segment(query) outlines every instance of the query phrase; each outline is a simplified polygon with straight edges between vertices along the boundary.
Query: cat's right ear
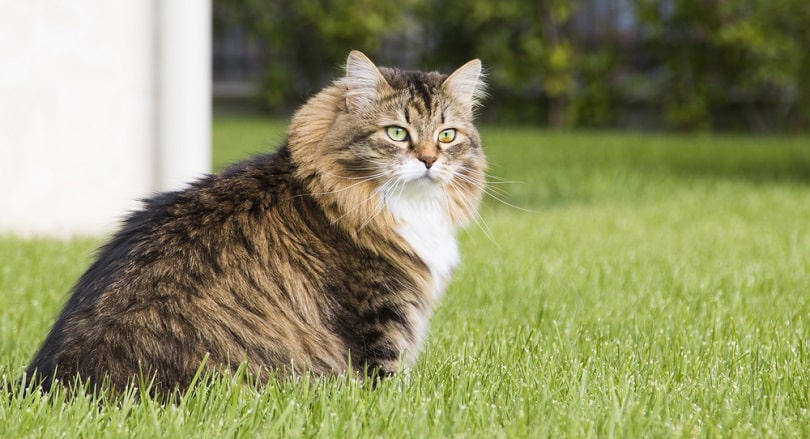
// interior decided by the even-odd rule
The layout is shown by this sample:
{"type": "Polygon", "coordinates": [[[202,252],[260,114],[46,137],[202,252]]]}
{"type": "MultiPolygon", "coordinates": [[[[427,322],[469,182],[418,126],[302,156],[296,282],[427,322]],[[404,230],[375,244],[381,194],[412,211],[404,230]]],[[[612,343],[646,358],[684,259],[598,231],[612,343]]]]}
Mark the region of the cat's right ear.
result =
{"type": "Polygon", "coordinates": [[[475,59],[468,62],[459,68],[446,79],[442,87],[448,92],[457,98],[459,102],[467,106],[472,109],[479,105],[482,100],[486,97],[484,77],[481,60],[475,59]]]}
{"type": "Polygon", "coordinates": [[[350,111],[357,112],[374,103],[381,87],[387,85],[387,82],[373,62],[365,55],[361,52],[356,50],[349,53],[346,65],[346,70],[345,83],[347,87],[346,100],[347,107],[350,111]]]}

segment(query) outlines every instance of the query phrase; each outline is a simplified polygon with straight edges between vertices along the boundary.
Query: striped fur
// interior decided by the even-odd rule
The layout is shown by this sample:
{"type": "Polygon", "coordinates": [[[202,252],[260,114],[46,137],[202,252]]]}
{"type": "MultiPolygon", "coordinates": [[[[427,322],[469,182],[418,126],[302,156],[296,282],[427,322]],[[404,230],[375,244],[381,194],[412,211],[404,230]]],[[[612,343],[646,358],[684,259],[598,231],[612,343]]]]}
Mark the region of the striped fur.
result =
{"type": "Polygon", "coordinates": [[[458,260],[454,231],[473,217],[483,190],[485,161],[471,113],[480,95],[480,61],[469,62],[452,76],[375,67],[361,52],[350,53],[346,75],[308,101],[292,118],[287,142],[274,154],[256,157],[198,181],[185,190],[160,194],[144,201],[143,208],[129,216],[73,288],[71,296],[26,373],[48,388],[56,381],[71,382],[77,375],[95,385],[106,380],[118,389],[136,381],[141,374],[154,377],[154,389],[160,393],[187,387],[206,355],[205,368],[226,372],[245,362],[249,371],[260,377],[268,370],[322,374],[369,370],[385,375],[394,373],[418,354],[431,312],[458,260]],[[389,125],[403,126],[411,134],[408,142],[393,142],[385,133],[389,125]],[[453,143],[439,145],[437,132],[452,127],[459,133],[453,143]],[[423,158],[432,153],[431,167],[423,158]]]}

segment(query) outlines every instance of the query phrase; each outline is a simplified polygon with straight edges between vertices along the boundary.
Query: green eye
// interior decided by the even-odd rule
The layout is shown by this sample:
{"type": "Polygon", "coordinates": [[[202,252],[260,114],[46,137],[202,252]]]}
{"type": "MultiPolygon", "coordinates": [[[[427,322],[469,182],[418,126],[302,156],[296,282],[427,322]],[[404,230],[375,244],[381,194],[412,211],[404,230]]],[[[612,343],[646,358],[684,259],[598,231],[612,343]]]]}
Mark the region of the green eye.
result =
{"type": "Polygon", "coordinates": [[[439,142],[444,143],[449,143],[453,141],[455,139],[456,135],[456,130],[451,128],[452,129],[446,129],[440,132],[438,138],[439,142]]]}
{"type": "Polygon", "coordinates": [[[409,136],[406,129],[398,126],[391,126],[386,128],[386,132],[391,140],[399,142],[408,140],[409,136]]]}

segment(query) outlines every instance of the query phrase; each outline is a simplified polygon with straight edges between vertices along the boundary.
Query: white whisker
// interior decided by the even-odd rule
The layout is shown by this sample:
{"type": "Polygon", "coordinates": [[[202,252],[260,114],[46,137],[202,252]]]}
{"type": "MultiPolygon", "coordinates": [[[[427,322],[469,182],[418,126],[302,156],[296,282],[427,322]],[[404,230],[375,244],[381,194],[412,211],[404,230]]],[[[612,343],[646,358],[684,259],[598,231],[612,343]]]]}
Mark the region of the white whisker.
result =
{"type": "Polygon", "coordinates": [[[518,206],[506,201],[500,197],[494,194],[489,191],[486,191],[486,195],[500,203],[504,205],[523,212],[530,213],[538,213],[534,210],[525,208],[518,206]]]}
{"type": "Polygon", "coordinates": [[[488,185],[489,184],[527,184],[524,182],[520,181],[516,181],[506,180],[500,177],[488,173],[484,175],[486,175],[488,185]]]}
{"type": "Polygon", "coordinates": [[[388,180],[381,186],[378,192],[381,192],[382,196],[378,197],[378,200],[371,213],[366,219],[357,229],[358,232],[365,228],[368,224],[384,210],[386,205],[385,196],[386,188],[392,180],[388,180]]]}
{"type": "Polygon", "coordinates": [[[459,200],[467,211],[471,212],[473,216],[472,219],[476,225],[489,240],[499,248],[501,248],[500,244],[497,242],[491,229],[482,216],[472,203],[459,188],[457,184],[451,181],[449,187],[457,193],[457,197],[455,199],[459,200]]]}
{"type": "Polygon", "coordinates": [[[377,195],[373,192],[368,196],[354,207],[343,214],[331,222],[330,224],[334,225],[335,224],[349,215],[365,205],[367,203],[373,198],[377,195]]]}
{"type": "MultiPolygon", "coordinates": [[[[347,180],[367,180],[378,178],[381,176],[385,175],[385,172],[377,172],[373,174],[364,176],[346,176],[340,175],[327,171],[323,171],[324,174],[340,179],[347,180]]],[[[370,168],[368,169],[347,169],[354,172],[362,172],[375,170],[370,168]]]]}
{"type": "Polygon", "coordinates": [[[387,172],[380,172],[380,173],[372,175],[365,177],[347,177],[339,176],[334,174],[330,174],[338,178],[351,179],[357,179],[359,180],[345,187],[338,189],[330,191],[316,192],[310,192],[293,196],[292,198],[295,198],[307,195],[311,196],[330,195],[337,194],[351,189],[362,184],[373,181],[385,176],[387,172]]]}
{"type": "MultiPolygon", "coordinates": [[[[491,187],[460,172],[454,176],[462,180],[471,184],[478,188],[483,190],[486,195],[504,205],[527,213],[536,213],[536,211],[515,205],[505,200],[506,194],[502,189],[491,187]]],[[[519,183],[517,182],[513,182],[501,181],[505,184],[510,183],[519,183]]],[[[490,175],[486,175],[489,177],[494,177],[490,175]]]]}

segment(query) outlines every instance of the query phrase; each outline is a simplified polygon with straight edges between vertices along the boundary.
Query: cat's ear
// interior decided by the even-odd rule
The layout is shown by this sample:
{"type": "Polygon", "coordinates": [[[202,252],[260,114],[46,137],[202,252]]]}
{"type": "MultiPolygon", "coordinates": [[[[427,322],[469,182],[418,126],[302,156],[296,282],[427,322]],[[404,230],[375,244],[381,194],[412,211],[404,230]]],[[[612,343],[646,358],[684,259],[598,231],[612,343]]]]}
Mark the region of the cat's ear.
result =
{"type": "Polygon", "coordinates": [[[345,83],[347,87],[346,99],[346,103],[350,111],[357,111],[365,107],[374,103],[381,87],[388,84],[380,72],[376,65],[365,55],[361,52],[355,50],[350,53],[347,60],[346,69],[345,83]]]}
{"type": "Polygon", "coordinates": [[[486,96],[486,86],[482,69],[481,60],[475,59],[468,62],[459,68],[447,78],[442,85],[442,88],[448,93],[452,95],[462,103],[468,105],[471,109],[478,105],[486,96]]]}

